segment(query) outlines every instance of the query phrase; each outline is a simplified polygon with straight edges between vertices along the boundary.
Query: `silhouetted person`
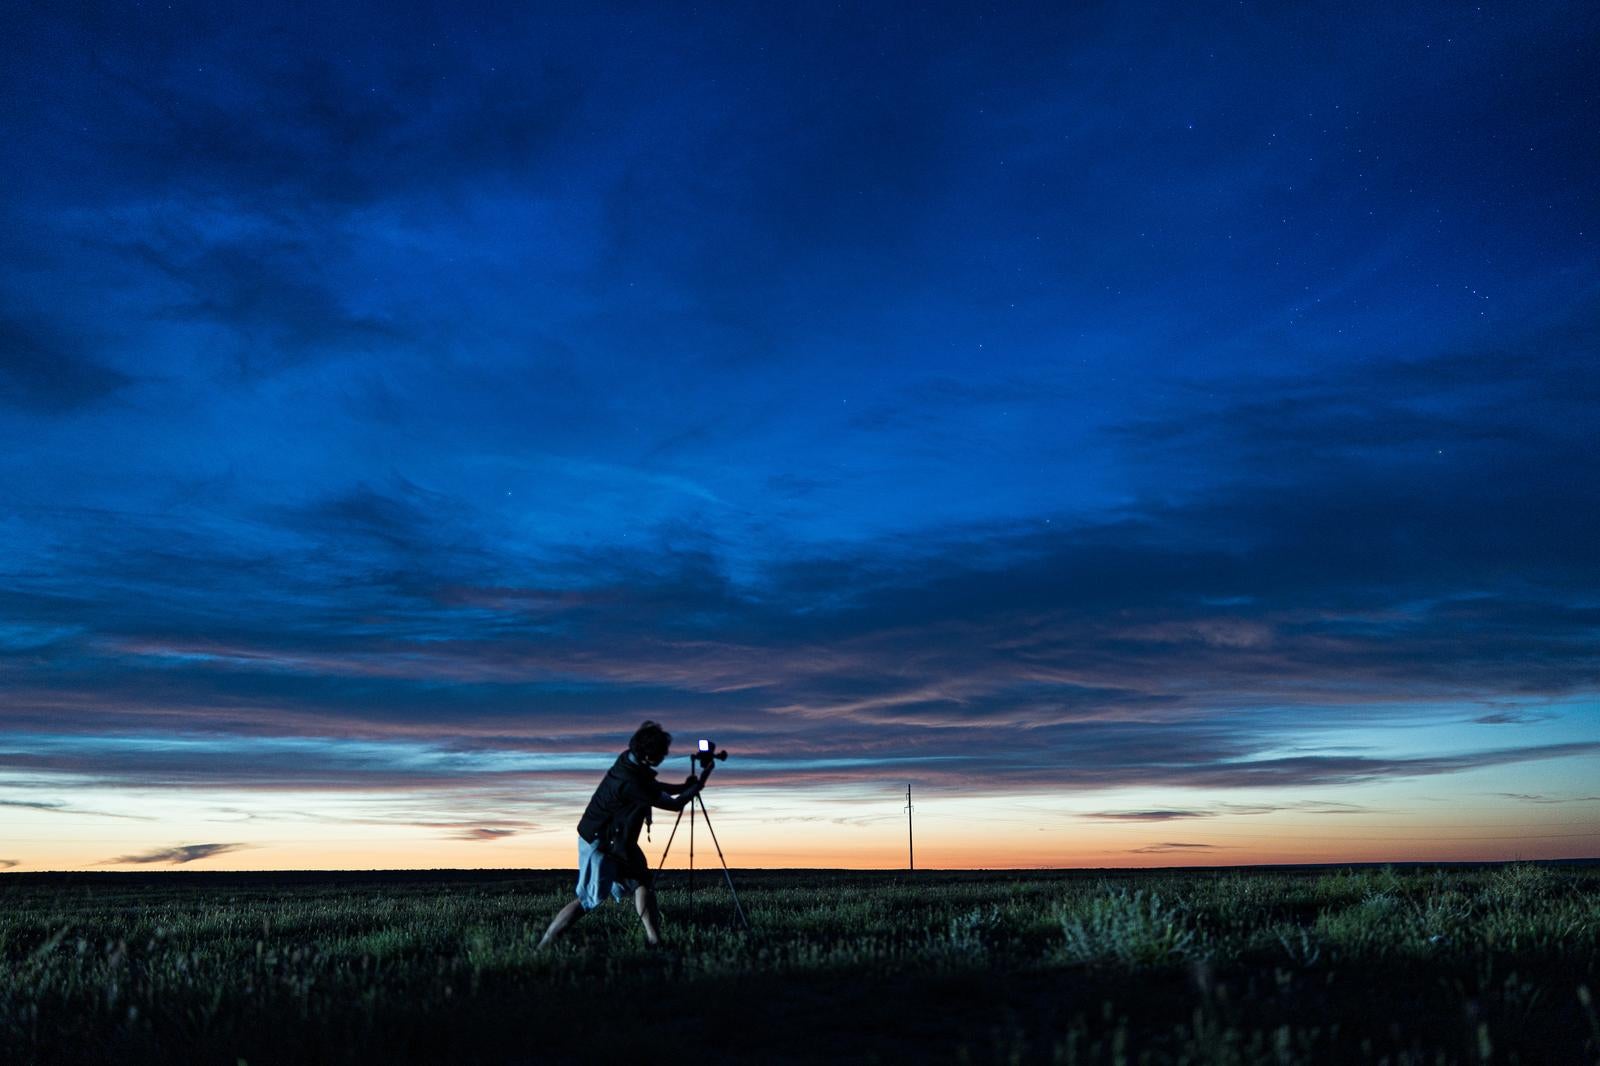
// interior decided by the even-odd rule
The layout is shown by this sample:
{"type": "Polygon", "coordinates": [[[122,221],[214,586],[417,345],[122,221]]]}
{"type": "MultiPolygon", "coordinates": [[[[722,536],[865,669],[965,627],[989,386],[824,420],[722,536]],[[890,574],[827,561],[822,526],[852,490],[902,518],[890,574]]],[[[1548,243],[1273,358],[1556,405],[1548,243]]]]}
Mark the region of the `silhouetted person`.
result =
{"type": "Polygon", "coordinates": [[[608,896],[621,902],[632,896],[650,946],[660,945],[659,918],[655,897],[653,873],[637,840],[642,827],[650,821],[652,807],[676,812],[693,802],[712,770],[708,759],[699,774],[676,786],[657,782],[655,768],[667,758],[672,737],[655,721],[645,721],[629,740],[628,750],[620,755],[597,788],[579,823],[577,898],[559,912],[540,941],[541,948],[555,940],[584,913],[600,905],[608,896]]]}

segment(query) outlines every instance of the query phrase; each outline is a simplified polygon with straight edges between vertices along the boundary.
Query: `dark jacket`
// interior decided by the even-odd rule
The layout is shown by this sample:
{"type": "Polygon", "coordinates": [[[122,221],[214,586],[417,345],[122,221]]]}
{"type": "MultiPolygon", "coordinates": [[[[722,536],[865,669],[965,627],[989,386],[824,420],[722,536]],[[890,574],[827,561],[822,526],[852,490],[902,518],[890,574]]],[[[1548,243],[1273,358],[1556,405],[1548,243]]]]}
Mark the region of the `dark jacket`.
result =
{"type": "Polygon", "coordinates": [[[641,830],[649,819],[651,807],[679,811],[689,804],[701,788],[701,779],[692,776],[680,786],[658,783],[656,771],[640,762],[624,751],[619,756],[595,791],[578,825],[578,833],[589,843],[600,842],[601,850],[616,857],[630,876],[645,879],[649,877],[648,863],[637,841],[641,830]]]}

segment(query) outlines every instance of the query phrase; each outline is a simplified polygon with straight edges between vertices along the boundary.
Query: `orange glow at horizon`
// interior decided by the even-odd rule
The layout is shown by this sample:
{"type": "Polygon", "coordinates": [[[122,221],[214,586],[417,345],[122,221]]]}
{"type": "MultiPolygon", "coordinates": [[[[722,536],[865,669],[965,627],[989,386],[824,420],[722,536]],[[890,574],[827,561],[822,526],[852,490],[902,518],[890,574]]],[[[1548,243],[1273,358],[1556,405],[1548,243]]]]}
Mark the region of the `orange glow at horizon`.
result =
{"type": "MultiPolygon", "coordinates": [[[[1563,804],[1516,804],[1492,799],[1495,782],[1461,774],[1450,796],[1434,786],[1378,784],[1340,794],[1349,799],[1309,813],[1290,799],[1270,811],[1248,794],[1082,793],[1068,797],[939,793],[917,796],[916,865],[920,869],[1120,868],[1388,862],[1447,862],[1590,857],[1600,855],[1600,803],[1590,797],[1563,804]]],[[[397,795],[228,796],[215,805],[184,794],[106,796],[97,803],[99,813],[78,815],[26,808],[9,811],[0,857],[10,870],[573,869],[576,823],[588,790],[569,786],[542,796],[527,820],[507,829],[477,829],[415,813],[416,799],[397,795]],[[184,846],[201,848],[203,857],[175,863],[184,846]],[[411,806],[402,818],[391,810],[401,802],[411,806]]],[[[782,790],[733,783],[707,793],[713,826],[729,865],[736,868],[904,869],[908,856],[903,794],[782,790]]],[[[644,845],[652,866],[659,865],[675,816],[659,811],[644,845]]],[[[695,866],[711,870],[719,860],[702,817],[696,820],[695,866]]],[[[682,819],[665,870],[681,870],[688,864],[689,818],[682,819]]],[[[1573,780],[1590,767],[1564,767],[1573,780]]]]}

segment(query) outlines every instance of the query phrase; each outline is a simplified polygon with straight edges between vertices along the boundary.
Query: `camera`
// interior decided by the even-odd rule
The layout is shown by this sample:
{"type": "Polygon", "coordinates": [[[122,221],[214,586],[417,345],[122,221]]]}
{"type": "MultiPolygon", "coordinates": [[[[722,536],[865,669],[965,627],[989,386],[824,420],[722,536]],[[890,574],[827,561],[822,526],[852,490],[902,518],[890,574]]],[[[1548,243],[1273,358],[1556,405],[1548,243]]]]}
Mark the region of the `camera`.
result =
{"type": "Polygon", "coordinates": [[[699,739],[697,749],[693,757],[702,767],[709,768],[713,759],[724,761],[728,758],[728,752],[724,749],[720,749],[709,739],[699,739]]]}

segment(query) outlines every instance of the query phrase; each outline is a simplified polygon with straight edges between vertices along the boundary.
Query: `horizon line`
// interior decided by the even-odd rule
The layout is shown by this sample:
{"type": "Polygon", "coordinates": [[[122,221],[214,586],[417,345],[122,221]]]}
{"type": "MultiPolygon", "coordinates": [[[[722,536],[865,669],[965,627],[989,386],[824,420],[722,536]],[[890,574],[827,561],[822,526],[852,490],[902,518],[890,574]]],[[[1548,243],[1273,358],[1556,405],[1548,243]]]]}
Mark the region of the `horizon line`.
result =
{"type": "MultiPolygon", "coordinates": [[[[1458,860],[1401,859],[1284,863],[1220,864],[1157,866],[1042,866],[926,867],[910,870],[904,867],[838,867],[796,866],[728,867],[752,873],[787,873],[899,874],[938,873],[1030,873],[1123,871],[1140,873],[1359,868],[1395,866],[1422,867],[1461,867],[1515,865],[1600,865],[1600,856],[1458,860]]],[[[171,869],[104,870],[100,869],[0,870],[0,877],[88,875],[95,876],[230,875],[322,875],[429,874],[574,875],[571,867],[539,868],[497,867],[377,867],[373,868],[171,869]]],[[[656,875],[690,872],[684,867],[655,871],[656,875]]]]}

